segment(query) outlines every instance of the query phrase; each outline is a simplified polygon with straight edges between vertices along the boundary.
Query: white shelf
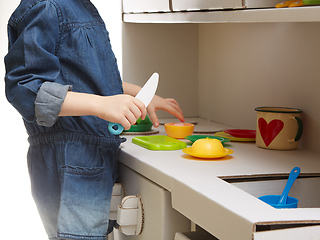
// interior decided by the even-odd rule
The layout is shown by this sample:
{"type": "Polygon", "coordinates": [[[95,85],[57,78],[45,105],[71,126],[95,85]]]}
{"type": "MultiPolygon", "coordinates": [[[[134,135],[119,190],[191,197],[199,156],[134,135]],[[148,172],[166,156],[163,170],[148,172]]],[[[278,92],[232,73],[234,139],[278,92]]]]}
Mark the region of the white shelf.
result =
{"type": "Polygon", "coordinates": [[[229,10],[206,11],[188,12],[143,13],[122,14],[124,22],[133,23],[261,23],[284,22],[320,22],[320,6],[311,6],[309,7],[285,8],[275,9],[277,8],[259,9],[229,10]]]}

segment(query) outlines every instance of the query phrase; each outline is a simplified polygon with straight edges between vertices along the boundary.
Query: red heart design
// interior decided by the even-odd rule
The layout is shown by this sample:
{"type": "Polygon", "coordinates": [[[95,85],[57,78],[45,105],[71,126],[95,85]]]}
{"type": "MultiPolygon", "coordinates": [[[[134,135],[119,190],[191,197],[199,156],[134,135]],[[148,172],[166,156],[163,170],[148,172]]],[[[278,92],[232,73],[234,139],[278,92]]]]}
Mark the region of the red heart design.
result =
{"type": "Polygon", "coordinates": [[[271,122],[267,123],[265,119],[259,117],[258,124],[261,136],[263,140],[267,147],[268,147],[278,134],[280,133],[284,126],[284,124],[281,120],[277,119],[272,120],[271,122]]]}

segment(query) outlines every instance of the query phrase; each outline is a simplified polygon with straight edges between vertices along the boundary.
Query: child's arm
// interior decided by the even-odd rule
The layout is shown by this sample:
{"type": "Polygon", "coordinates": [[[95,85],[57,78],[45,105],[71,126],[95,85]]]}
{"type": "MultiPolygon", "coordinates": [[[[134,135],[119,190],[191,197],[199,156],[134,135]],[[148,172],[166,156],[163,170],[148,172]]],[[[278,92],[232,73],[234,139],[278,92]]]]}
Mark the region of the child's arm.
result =
{"type": "Polygon", "coordinates": [[[140,116],[143,120],[146,115],[146,110],[144,104],[139,100],[129,95],[125,94],[116,95],[112,96],[100,96],[92,94],[81,93],[73,92],[69,91],[67,94],[61,107],[61,112],[60,110],[59,116],[76,116],[93,115],[105,120],[121,124],[124,128],[126,130],[130,129],[131,125],[133,125],[140,116]]]}
{"type": "MultiPolygon", "coordinates": [[[[100,96],[92,94],[80,93],[69,91],[64,99],[59,116],[76,116],[93,115],[108,121],[119,123],[127,130],[130,129],[131,125],[135,124],[137,119],[140,117],[144,119],[146,115],[146,110],[144,104],[139,100],[133,97],[140,91],[141,87],[127,83],[123,83],[124,92],[125,94],[110,96],[100,96]]],[[[159,127],[159,121],[155,112],[161,109],[166,111],[177,117],[180,121],[184,121],[183,113],[178,104],[174,99],[164,99],[156,95],[155,96],[148,107],[149,116],[155,127],[159,127]]]]}

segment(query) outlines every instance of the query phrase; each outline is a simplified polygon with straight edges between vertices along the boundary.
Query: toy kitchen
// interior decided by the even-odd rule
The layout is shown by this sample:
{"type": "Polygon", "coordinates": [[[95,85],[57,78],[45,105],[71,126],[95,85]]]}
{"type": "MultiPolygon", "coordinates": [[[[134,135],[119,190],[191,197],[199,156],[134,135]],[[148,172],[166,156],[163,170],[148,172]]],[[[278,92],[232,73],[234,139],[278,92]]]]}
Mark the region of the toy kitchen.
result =
{"type": "MultiPolygon", "coordinates": [[[[178,1],[129,1],[123,0],[123,79],[142,86],[153,72],[158,72],[160,77],[156,95],[175,98],[179,103],[188,123],[194,126],[186,137],[171,137],[167,125],[180,122],[166,113],[159,111],[160,128],[121,133],[127,140],[121,147],[119,156],[120,168],[119,181],[123,196],[120,214],[128,219],[119,224],[123,232],[119,234],[119,239],[163,240],[210,239],[233,240],[320,239],[320,110],[318,106],[320,101],[320,46],[320,6],[305,5],[301,7],[274,8],[263,5],[267,0],[259,1],[263,6],[246,7],[235,1],[178,1]],[[295,206],[277,208],[259,198],[265,195],[283,195],[285,188],[290,195],[285,199],[294,198],[299,202],[295,206]],[[290,124],[294,128],[293,147],[271,147],[276,136],[290,124]],[[267,117],[259,114],[279,112],[279,109],[292,109],[287,114],[291,120],[281,120],[283,125],[272,128],[278,133],[267,139],[266,128],[279,121],[271,113],[267,117]],[[209,143],[216,138],[223,148],[220,157],[200,155],[206,152],[202,146],[196,150],[196,142],[209,143]],[[135,198],[127,208],[135,213],[126,215],[124,199],[135,198]],[[292,182],[290,171],[297,168],[299,173],[292,182]],[[198,3],[202,7],[184,8],[183,2],[194,6],[198,3]],[[247,136],[236,136],[236,130],[251,134],[247,136]]],[[[243,4],[251,1],[239,1],[243,4]]]]}

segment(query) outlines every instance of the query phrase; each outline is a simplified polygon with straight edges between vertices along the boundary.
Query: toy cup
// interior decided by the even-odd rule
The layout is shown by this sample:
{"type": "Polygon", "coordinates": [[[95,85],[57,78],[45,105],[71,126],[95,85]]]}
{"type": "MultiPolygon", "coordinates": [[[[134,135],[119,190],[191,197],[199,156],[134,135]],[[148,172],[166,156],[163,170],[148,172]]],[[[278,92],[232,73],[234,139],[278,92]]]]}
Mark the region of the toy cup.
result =
{"type": "Polygon", "coordinates": [[[303,129],[303,124],[300,116],[302,112],[301,110],[295,108],[275,107],[259,107],[255,109],[257,112],[256,144],[259,147],[269,149],[286,150],[290,150],[298,148],[298,142],[301,137],[303,129]]]}

